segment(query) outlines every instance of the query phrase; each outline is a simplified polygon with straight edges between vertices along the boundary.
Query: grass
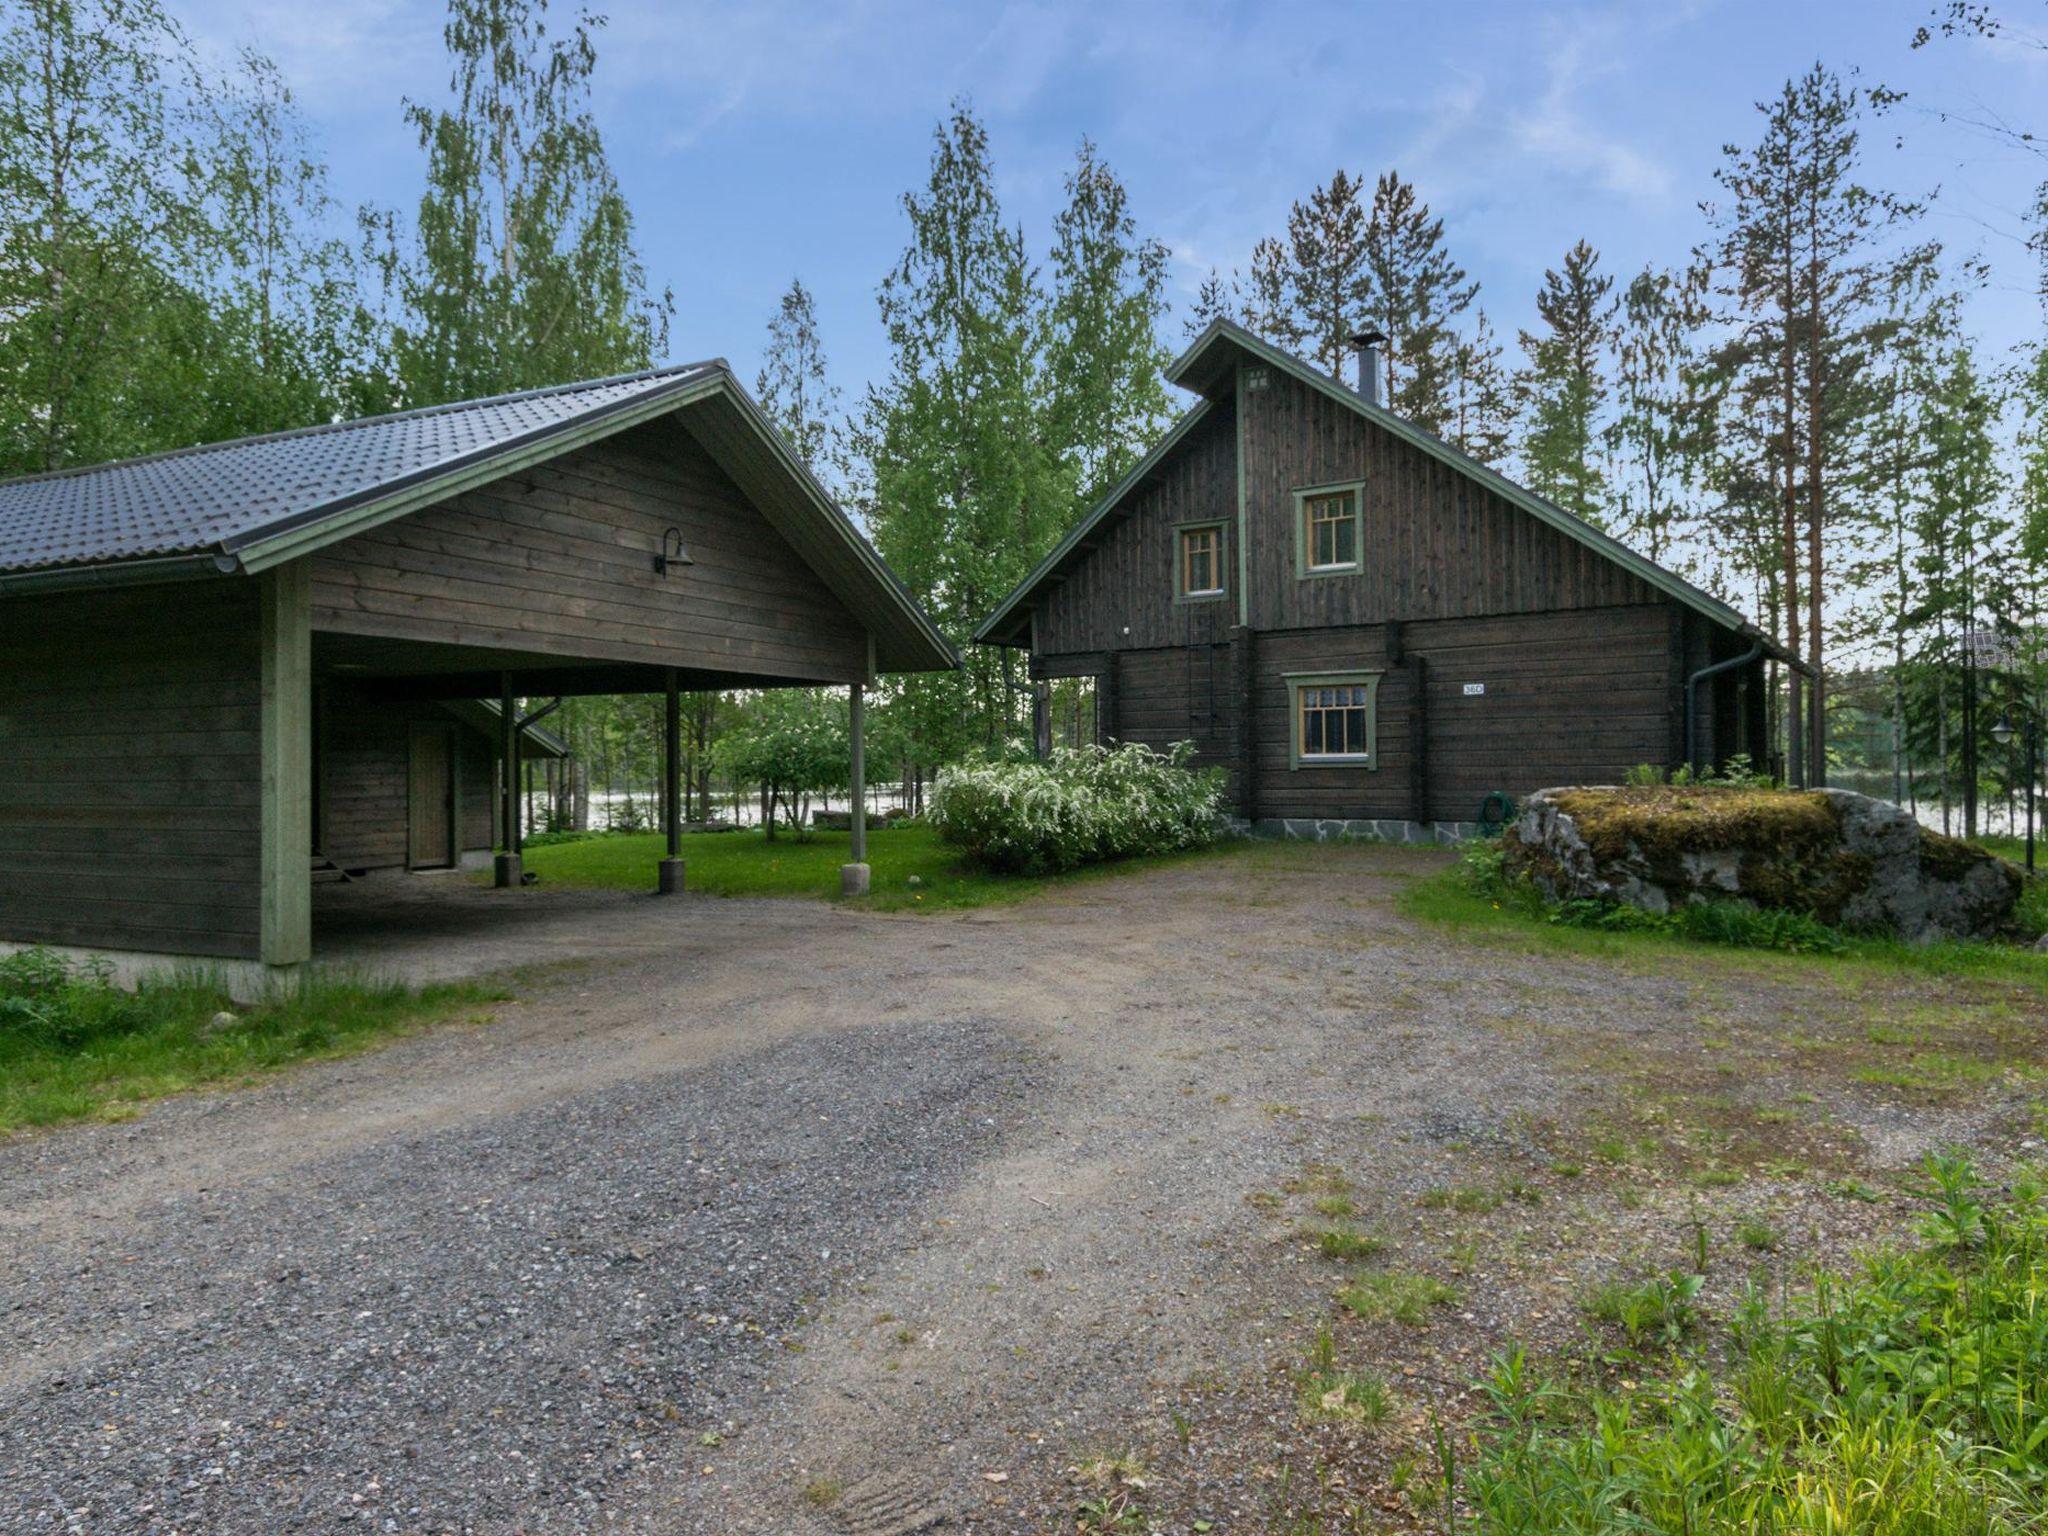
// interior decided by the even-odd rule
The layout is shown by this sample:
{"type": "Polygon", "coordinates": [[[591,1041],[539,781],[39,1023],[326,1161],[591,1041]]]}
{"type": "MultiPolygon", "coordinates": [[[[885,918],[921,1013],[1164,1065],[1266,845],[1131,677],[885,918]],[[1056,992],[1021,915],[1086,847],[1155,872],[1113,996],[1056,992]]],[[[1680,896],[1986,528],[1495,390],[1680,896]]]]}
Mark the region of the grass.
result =
{"type": "Polygon", "coordinates": [[[66,962],[46,951],[30,950],[0,961],[0,1134],[75,1120],[126,1118],[143,1101],[210,1085],[245,1081],[298,1062],[347,1055],[400,1033],[500,1000],[504,993],[471,983],[418,987],[318,972],[279,986],[255,1006],[235,1008],[217,975],[197,966],[147,979],[132,992],[112,985],[105,972],[66,962]],[[216,1029],[211,1022],[222,1011],[236,1015],[232,1025],[216,1029]]]}
{"type": "Polygon", "coordinates": [[[1701,1275],[1678,1272],[1632,1285],[1613,1281],[1598,1286],[1586,1297],[1582,1308],[1590,1318],[1620,1327],[1632,1345],[1654,1342],[1676,1344],[1691,1336],[1702,1323],[1696,1300],[1703,1283],[1701,1275]]]}
{"type": "Polygon", "coordinates": [[[1372,1258],[1385,1248],[1384,1240],[1377,1236],[1346,1229],[1324,1229],[1316,1235],[1317,1246],[1323,1257],[1338,1261],[1349,1262],[1372,1258]]]}
{"type": "Polygon", "coordinates": [[[1391,1271],[1362,1276],[1338,1293],[1337,1303],[1363,1321],[1392,1321],[1413,1327],[1426,1321],[1431,1308],[1453,1304],[1459,1298],[1456,1289],[1432,1277],[1416,1273],[1391,1271]]]}
{"type": "MultiPolygon", "coordinates": [[[[877,910],[967,908],[1021,899],[1046,888],[1203,857],[1226,856],[1247,846],[1240,842],[1221,844],[1216,849],[1097,865],[1058,876],[1035,877],[989,873],[974,866],[926,825],[912,824],[871,831],[867,839],[872,891],[858,903],[877,910]]],[[[756,828],[734,832],[684,834],[681,840],[689,890],[720,896],[839,898],[841,866],[850,861],[850,834],[841,832],[784,833],[771,840],[756,828]]],[[[603,835],[527,848],[525,866],[545,887],[653,891],[666,842],[660,833],[603,835]]]]}
{"type": "Polygon", "coordinates": [[[1725,1351],[1674,1359],[1667,1375],[1622,1376],[1610,1390],[1579,1391],[1542,1375],[1519,1350],[1502,1355],[1485,1385],[1486,1404],[1471,1455],[1463,1461],[1461,1494],[1479,1536],[1571,1530],[1803,1533],[1916,1536],[1955,1532],[2010,1536],[2048,1524],[2048,1423],[2039,1392],[2048,1375],[2048,1318],[2039,1300],[2048,1287],[2048,1180],[2023,1171],[1998,1195],[1961,1158],[1930,1158],[1918,1192],[1925,1209],[1919,1244],[1875,1254],[1851,1274],[1818,1273],[1806,1287],[1777,1301],[1757,1290],[1744,1302],[1725,1351]]]}

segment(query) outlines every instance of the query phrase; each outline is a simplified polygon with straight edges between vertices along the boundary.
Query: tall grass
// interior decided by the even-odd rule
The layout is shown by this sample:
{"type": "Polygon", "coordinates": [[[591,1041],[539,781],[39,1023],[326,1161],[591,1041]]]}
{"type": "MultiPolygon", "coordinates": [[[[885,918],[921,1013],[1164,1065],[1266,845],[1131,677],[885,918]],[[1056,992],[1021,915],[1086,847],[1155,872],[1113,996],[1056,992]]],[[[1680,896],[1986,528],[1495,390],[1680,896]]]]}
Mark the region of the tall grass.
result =
{"type": "Polygon", "coordinates": [[[105,967],[68,961],[50,951],[33,949],[0,960],[0,1133],[70,1120],[121,1115],[139,1101],[212,1083],[244,1079],[300,1060],[348,1053],[389,1035],[504,996],[501,991],[473,984],[438,984],[415,988],[391,981],[317,971],[279,986],[251,1007],[236,1007],[218,974],[198,966],[158,973],[129,990],[116,986],[105,967]]]}
{"type": "Polygon", "coordinates": [[[1667,1532],[1859,1533],[1863,1536],[1946,1536],[2040,1530],[2048,1517],[2048,1188],[2032,1174],[1995,1196],[1961,1158],[1930,1159],[1922,1191],[1928,1209],[1919,1245],[1880,1256],[1849,1277],[1823,1275],[1775,1312],[1753,1293],[1732,1330],[1730,1363],[1718,1371],[1693,1361],[1664,1379],[1613,1392],[1577,1393],[1544,1378],[1520,1352],[1501,1358],[1486,1385],[1487,1407],[1463,1489],[1485,1536],[1667,1532]]]}

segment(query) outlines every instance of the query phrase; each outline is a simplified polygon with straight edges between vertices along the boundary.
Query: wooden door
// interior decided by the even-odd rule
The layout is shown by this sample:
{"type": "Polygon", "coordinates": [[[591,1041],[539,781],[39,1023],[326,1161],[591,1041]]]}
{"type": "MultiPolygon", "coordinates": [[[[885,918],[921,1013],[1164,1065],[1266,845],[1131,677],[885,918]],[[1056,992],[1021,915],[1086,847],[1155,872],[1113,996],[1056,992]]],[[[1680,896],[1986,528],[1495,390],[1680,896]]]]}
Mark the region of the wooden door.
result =
{"type": "Polygon", "coordinates": [[[409,763],[408,867],[416,869],[447,868],[455,864],[455,726],[435,723],[415,723],[411,728],[409,763]]]}

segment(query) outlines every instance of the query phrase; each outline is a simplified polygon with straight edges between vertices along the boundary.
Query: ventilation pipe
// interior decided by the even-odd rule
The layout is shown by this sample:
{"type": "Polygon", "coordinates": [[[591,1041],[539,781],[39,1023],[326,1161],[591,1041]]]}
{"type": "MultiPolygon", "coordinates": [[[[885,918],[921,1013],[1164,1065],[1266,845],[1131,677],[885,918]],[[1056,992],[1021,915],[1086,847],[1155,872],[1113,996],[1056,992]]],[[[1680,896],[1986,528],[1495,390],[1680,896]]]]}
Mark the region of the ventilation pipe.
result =
{"type": "Polygon", "coordinates": [[[1387,335],[1377,330],[1368,330],[1353,334],[1350,340],[1356,353],[1358,365],[1358,391],[1368,403],[1377,406],[1382,404],[1381,396],[1382,350],[1388,342],[1387,335]]]}

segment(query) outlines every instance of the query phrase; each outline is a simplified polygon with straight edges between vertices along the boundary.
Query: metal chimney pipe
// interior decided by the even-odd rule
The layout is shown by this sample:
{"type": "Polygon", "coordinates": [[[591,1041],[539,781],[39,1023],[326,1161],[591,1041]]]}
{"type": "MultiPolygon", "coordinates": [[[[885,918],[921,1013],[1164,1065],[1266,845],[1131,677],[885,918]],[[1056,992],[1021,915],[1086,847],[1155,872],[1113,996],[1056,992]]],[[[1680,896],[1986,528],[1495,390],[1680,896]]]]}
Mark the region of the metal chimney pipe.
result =
{"type": "Polygon", "coordinates": [[[1388,336],[1377,330],[1368,330],[1353,334],[1350,339],[1358,359],[1358,391],[1371,405],[1381,405],[1380,384],[1382,361],[1381,349],[1388,343],[1388,336]]]}

